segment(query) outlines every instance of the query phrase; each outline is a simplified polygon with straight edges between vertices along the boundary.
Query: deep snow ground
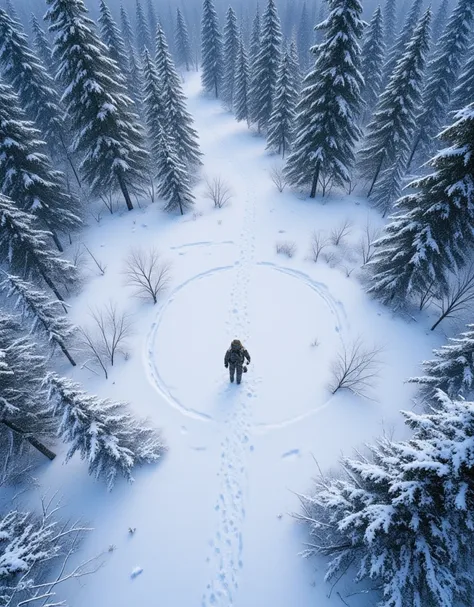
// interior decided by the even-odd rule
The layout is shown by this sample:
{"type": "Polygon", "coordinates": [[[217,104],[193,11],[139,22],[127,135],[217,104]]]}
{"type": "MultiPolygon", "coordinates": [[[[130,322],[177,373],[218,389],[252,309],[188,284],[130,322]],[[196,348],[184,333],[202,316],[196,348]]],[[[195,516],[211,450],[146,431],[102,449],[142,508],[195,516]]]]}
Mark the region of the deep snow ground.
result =
{"type": "MultiPolygon", "coordinates": [[[[270,180],[267,170],[278,160],[265,152],[265,143],[240,124],[216,102],[200,96],[199,75],[193,74],[185,85],[205,156],[203,174],[225,177],[231,186],[234,198],[228,207],[217,211],[202,195],[203,183],[196,186],[196,212],[179,219],[162,214],[159,202],[93,222],[80,238],[107,266],[105,276],[98,276],[90,264],[81,294],[72,300],[71,319],[78,324],[89,324],[88,310],[111,301],[134,316],[134,332],[127,349],[129,355],[112,370],[108,381],[83,367],[71,375],[93,393],[130,402],[137,415],[147,416],[162,429],[170,451],[159,465],[138,469],[134,485],[118,484],[111,494],[87,476],[86,466],[76,459],[63,467],[60,457],[42,468],[32,502],[42,492],[59,490],[64,496],[66,512],[89,522],[95,529],[84,541],[78,561],[105,551],[104,565],[97,573],[61,590],[72,607],[120,607],[158,605],[165,607],[315,607],[343,604],[336,592],[349,593],[343,580],[328,599],[330,587],[323,582],[324,563],[300,559],[305,530],[289,515],[299,509],[297,494],[308,490],[317,471],[315,458],[323,470],[336,466],[338,457],[385,431],[405,435],[398,409],[409,408],[413,388],[404,384],[440,339],[426,331],[424,323],[397,318],[366,296],[355,271],[348,277],[344,268],[361,266],[353,246],[371,212],[358,198],[335,195],[326,202],[304,200],[289,191],[280,194],[270,180]],[[332,360],[342,344],[360,336],[368,343],[384,345],[383,363],[372,401],[341,392],[332,397],[328,388],[332,360]],[[172,264],[171,286],[156,306],[133,298],[122,274],[124,260],[131,247],[157,247],[172,264]],[[334,269],[322,259],[316,264],[307,259],[311,230],[331,230],[347,217],[354,224],[346,245],[333,250],[343,259],[334,269]],[[241,386],[229,385],[223,362],[225,350],[233,337],[242,338],[253,359],[241,386]],[[295,241],[298,249],[292,260],[275,254],[277,240],[295,241]],[[141,575],[130,577],[135,567],[143,568],[141,575]]],[[[349,605],[372,605],[372,600],[358,596],[345,599],[349,605]]]]}

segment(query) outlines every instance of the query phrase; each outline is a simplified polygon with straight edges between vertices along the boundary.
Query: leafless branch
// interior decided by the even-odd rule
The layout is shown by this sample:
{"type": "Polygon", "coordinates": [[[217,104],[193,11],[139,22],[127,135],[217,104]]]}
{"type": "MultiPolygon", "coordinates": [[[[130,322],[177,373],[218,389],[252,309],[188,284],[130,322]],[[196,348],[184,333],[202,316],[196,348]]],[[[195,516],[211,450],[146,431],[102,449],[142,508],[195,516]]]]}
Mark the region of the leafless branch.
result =
{"type": "Polygon", "coordinates": [[[138,248],[131,251],[125,262],[124,274],[128,285],[134,288],[136,296],[146,298],[151,298],[156,305],[158,296],[167,286],[169,282],[170,263],[161,261],[161,257],[156,249],[151,249],[147,251],[138,248]]]}
{"type": "Polygon", "coordinates": [[[297,248],[296,243],[289,241],[281,241],[276,243],[276,250],[277,254],[285,255],[289,258],[293,257],[295,253],[297,248]]]}
{"type": "Polygon", "coordinates": [[[107,266],[102,262],[95,257],[88,247],[84,244],[84,247],[89,254],[92,259],[97,267],[101,275],[105,275],[105,273],[107,266]]]}
{"type": "Polygon", "coordinates": [[[339,246],[347,235],[351,232],[352,227],[352,223],[346,218],[340,225],[332,230],[330,238],[333,245],[335,246],[339,246]]]}
{"type": "Polygon", "coordinates": [[[312,232],[310,249],[311,253],[311,258],[316,264],[318,261],[321,253],[330,243],[328,238],[324,234],[321,230],[312,232]]]}
{"type": "Polygon", "coordinates": [[[283,168],[277,165],[273,165],[270,169],[270,177],[272,181],[277,188],[280,193],[282,193],[288,184],[284,174],[283,168]]]}
{"type": "Polygon", "coordinates": [[[342,348],[332,366],[332,382],[330,386],[333,395],[340,389],[347,389],[354,393],[365,397],[367,392],[372,386],[377,377],[380,364],[380,355],[383,349],[379,346],[367,347],[359,338],[349,345],[343,344],[342,348]]]}
{"type": "Polygon", "coordinates": [[[373,244],[381,235],[381,230],[371,224],[370,220],[367,220],[364,230],[363,234],[359,242],[359,251],[361,255],[362,259],[362,264],[363,266],[370,262],[373,257],[375,251],[373,244]]]}
{"type": "Polygon", "coordinates": [[[214,203],[215,208],[221,208],[227,205],[232,198],[231,190],[229,185],[220,175],[211,179],[206,177],[206,185],[205,196],[214,203]]]}
{"type": "Polygon", "coordinates": [[[461,313],[471,309],[474,299],[474,264],[470,264],[465,270],[460,272],[453,277],[449,284],[446,292],[442,294],[436,304],[441,311],[441,315],[431,328],[433,330],[446,318],[455,316],[461,313]]]}
{"type": "Polygon", "coordinates": [[[112,214],[118,209],[119,205],[117,200],[114,195],[115,194],[111,192],[109,193],[100,195],[100,198],[110,214],[112,214]]]}

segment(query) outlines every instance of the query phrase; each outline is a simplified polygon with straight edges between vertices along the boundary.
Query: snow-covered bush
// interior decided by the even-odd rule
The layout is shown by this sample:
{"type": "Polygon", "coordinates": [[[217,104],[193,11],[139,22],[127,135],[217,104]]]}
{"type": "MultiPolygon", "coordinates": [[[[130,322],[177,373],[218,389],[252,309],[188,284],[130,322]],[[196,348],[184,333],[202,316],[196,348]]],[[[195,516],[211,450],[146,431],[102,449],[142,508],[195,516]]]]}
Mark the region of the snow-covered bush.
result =
{"type": "Polygon", "coordinates": [[[437,409],[421,415],[410,412],[403,413],[414,434],[410,441],[396,442],[384,437],[369,447],[369,455],[342,459],[342,474],[340,478],[320,476],[310,494],[301,497],[303,512],[300,517],[309,528],[310,540],[306,555],[320,554],[330,558],[326,580],[337,579],[351,568],[356,571],[355,582],[369,579],[381,592],[379,607],[451,607],[456,604],[471,605],[473,585],[472,569],[474,538],[474,402],[451,401],[444,393],[439,391],[437,409]]]}
{"type": "Polygon", "coordinates": [[[296,243],[289,241],[281,241],[276,243],[276,250],[277,254],[285,255],[289,258],[293,257],[296,251],[296,243]]]}
{"type": "Polygon", "coordinates": [[[231,188],[224,178],[219,176],[212,178],[206,178],[206,182],[205,197],[213,202],[215,208],[221,208],[227,205],[231,201],[232,197],[231,188]]]}

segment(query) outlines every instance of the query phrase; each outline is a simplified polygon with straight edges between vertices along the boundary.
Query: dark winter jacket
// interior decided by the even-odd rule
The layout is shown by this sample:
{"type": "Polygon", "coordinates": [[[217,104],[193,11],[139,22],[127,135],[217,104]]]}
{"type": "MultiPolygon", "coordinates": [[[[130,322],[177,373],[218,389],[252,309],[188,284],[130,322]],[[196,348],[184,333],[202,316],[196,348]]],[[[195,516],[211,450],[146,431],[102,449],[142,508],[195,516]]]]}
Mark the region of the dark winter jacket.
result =
{"type": "Polygon", "coordinates": [[[232,367],[242,367],[246,359],[249,364],[251,360],[248,352],[241,343],[234,340],[225,355],[224,363],[226,367],[229,365],[232,367]]]}

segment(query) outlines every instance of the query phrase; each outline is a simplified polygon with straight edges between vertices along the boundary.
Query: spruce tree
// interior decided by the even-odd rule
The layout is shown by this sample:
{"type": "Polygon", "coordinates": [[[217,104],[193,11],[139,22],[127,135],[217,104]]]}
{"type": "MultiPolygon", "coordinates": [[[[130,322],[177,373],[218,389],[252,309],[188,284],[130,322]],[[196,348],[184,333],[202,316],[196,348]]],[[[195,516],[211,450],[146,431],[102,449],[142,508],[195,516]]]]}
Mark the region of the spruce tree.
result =
{"type": "Polygon", "coordinates": [[[395,38],[396,30],[396,8],[397,0],[385,0],[383,15],[384,31],[384,40],[387,48],[390,48],[394,42],[395,38]]]}
{"type": "Polygon", "coordinates": [[[105,2],[105,0],[99,0],[99,17],[98,22],[100,26],[100,31],[102,40],[108,48],[109,55],[117,64],[123,76],[127,77],[129,68],[127,54],[124,43],[119,30],[113,18],[109,8],[105,2]]]}
{"type": "Polygon", "coordinates": [[[121,32],[123,40],[127,50],[134,49],[134,37],[133,30],[131,25],[129,16],[125,8],[121,4],[120,10],[121,32]]]}
{"type": "Polygon", "coordinates": [[[430,162],[432,173],[410,184],[415,192],[400,199],[396,206],[396,212],[385,229],[385,233],[375,244],[375,254],[371,264],[373,271],[371,292],[384,302],[402,306],[415,297],[426,294],[434,283],[440,291],[446,289],[449,272],[457,271],[469,258],[474,240],[474,103],[455,114],[454,123],[442,133],[442,138],[449,146],[438,153],[430,162]]]}
{"type": "Polygon", "coordinates": [[[142,422],[135,421],[127,411],[127,404],[98,398],[82,391],[79,385],[70,380],[51,373],[45,379],[44,384],[48,391],[52,415],[61,420],[58,433],[64,442],[69,444],[66,461],[70,460],[75,453],[79,453],[80,457],[88,462],[89,474],[106,481],[108,489],[112,489],[119,475],[125,477],[129,482],[133,481],[132,472],[133,466],[157,461],[165,451],[159,435],[142,422]]]}
{"type": "Polygon", "coordinates": [[[20,31],[5,11],[0,8],[0,38],[3,42],[0,46],[0,63],[5,79],[13,88],[20,98],[22,108],[30,120],[34,121],[41,132],[49,148],[51,155],[57,160],[66,157],[79,183],[74,164],[69,153],[69,137],[67,131],[68,123],[63,120],[64,111],[61,106],[59,97],[56,91],[55,84],[43,66],[29,48],[26,35],[20,31]]]}
{"type": "Polygon", "coordinates": [[[54,79],[56,72],[56,64],[53,59],[51,46],[46,34],[40,25],[35,15],[32,13],[31,20],[31,26],[32,30],[34,47],[36,51],[36,53],[40,60],[47,69],[50,76],[54,79]]]}
{"type": "Polygon", "coordinates": [[[456,111],[468,105],[474,98],[474,44],[472,44],[468,50],[467,55],[467,60],[464,65],[458,80],[458,83],[453,92],[451,106],[452,110],[456,111]]]}
{"type": "Polygon", "coordinates": [[[56,456],[44,443],[54,437],[55,427],[54,421],[47,411],[47,401],[45,392],[41,384],[46,372],[46,361],[29,336],[25,334],[19,320],[0,311],[0,445],[10,445],[15,455],[21,452],[27,442],[51,460],[56,456]]]}
{"type": "Polygon", "coordinates": [[[20,209],[37,217],[42,229],[49,231],[59,251],[63,251],[57,232],[68,233],[78,228],[81,222],[77,214],[79,205],[78,200],[67,192],[62,173],[54,171],[48,158],[44,153],[44,143],[39,140],[39,133],[25,117],[19,106],[18,98],[9,86],[0,82],[0,180],[2,184],[2,192],[13,200],[20,209]]]}
{"type": "Polygon", "coordinates": [[[158,150],[162,143],[163,131],[166,127],[166,114],[161,83],[155,64],[151,58],[147,49],[145,49],[143,57],[144,87],[144,100],[143,102],[145,111],[147,130],[150,143],[150,147],[153,153],[151,157],[155,157],[154,152],[158,150]]]}
{"type": "Polygon", "coordinates": [[[434,350],[434,359],[423,362],[424,376],[412,378],[409,381],[420,385],[424,396],[428,402],[434,403],[438,389],[443,391],[452,398],[462,398],[467,399],[471,397],[474,386],[474,324],[467,324],[467,330],[458,337],[448,339],[448,343],[440,348],[434,350]]]}
{"type": "Polygon", "coordinates": [[[285,171],[289,182],[296,185],[312,184],[310,196],[314,198],[319,182],[325,183],[329,180],[336,185],[341,185],[349,181],[351,168],[354,158],[354,147],[360,135],[359,129],[356,123],[361,105],[361,89],[363,82],[360,70],[360,49],[358,41],[362,35],[363,23],[360,17],[362,10],[359,0],[330,0],[330,15],[323,24],[326,29],[325,40],[314,51],[317,56],[315,67],[304,80],[304,86],[298,106],[293,151],[289,157],[285,171]]]}
{"type": "Polygon", "coordinates": [[[289,53],[289,57],[291,64],[291,72],[293,75],[293,79],[294,85],[298,95],[301,91],[302,77],[297,47],[295,40],[292,40],[290,44],[289,53]]]}
{"type": "Polygon", "coordinates": [[[258,3],[252,26],[248,58],[249,60],[249,78],[248,101],[248,107],[250,122],[256,122],[257,118],[258,105],[255,96],[257,89],[256,83],[257,77],[257,58],[259,54],[261,45],[261,21],[258,3]]]}
{"type": "Polygon", "coordinates": [[[368,447],[368,452],[354,459],[345,457],[342,461],[342,474],[334,478],[322,476],[317,480],[311,494],[302,498],[303,511],[302,518],[309,528],[310,540],[306,555],[318,554],[330,558],[326,579],[337,580],[352,566],[358,583],[367,580],[380,590],[379,607],[412,606],[446,607],[471,604],[474,515],[472,510],[474,453],[472,448],[474,419],[474,402],[452,401],[440,391],[436,409],[420,415],[410,412],[402,412],[413,433],[411,440],[396,442],[384,437],[368,447]]]}
{"type": "Polygon", "coordinates": [[[272,113],[276,86],[281,58],[281,45],[282,39],[279,19],[275,0],[267,0],[267,6],[262,18],[260,49],[255,61],[255,70],[252,78],[250,94],[252,101],[253,118],[258,126],[258,130],[266,131],[272,113]]]}
{"type": "Polygon", "coordinates": [[[385,45],[382,13],[379,5],[375,11],[369,25],[365,30],[362,48],[361,61],[361,72],[364,80],[363,93],[363,98],[365,105],[363,123],[365,123],[368,116],[370,116],[377,101],[381,89],[383,64],[385,55],[385,45]]]}
{"type": "Polygon", "coordinates": [[[201,79],[203,88],[207,92],[214,93],[216,98],[220,95],[221,83],[223,73],[222,58],[222,41],[218,23],[218,19],[213,0],[203,0],[203,8],[201,24],[201,42],[202,72],[201,79]]]}
{"type": "Polygon", "coordinates": [[[306,74],[310,67],[311,55],[311,48],[313,45],[313,38],[312,23],[307,6],[306,0],[304,0],[298,30],[297,38],[298,42],[297,43],[299,58],[299,63],[304,74],[306,74]]]}
{"type": "Polygon", "coordinates": [[[166,116],[165,129],[173,138],[177,155],[181,162],[191,165],[197,165],[201,164],[197,132],[193,129],[193,120],[186,108],[186,99],[182,91],[182,87],[169,51],[164,32],[158,25],[156,39],[156,65],[158,76],[161,82],[162,95],[166,116]]]}
{"type": "Polygon", "coordinates": [[[31,214],[20,211],[10,198],[0,194],[0,224],[2,228],[0,235],[0,258],[5,261],[11,273],[40,283],[45,283],[54,293],[59,300],[63,302],[63,298],[58,288],[59,284],[66,286],[73,283],[77,278],[77,272],[72,264],[58,256],[49,246],[48,241],[49,233],[35,229],[35,217],[31,214]]]}
{"type": "MultiPolygon", "coordinates": [[[[146,0],[147,4],[147,9],[148,23],[150,34],[150,43],[153,45],[153,36],[154,32],[156,32],[158,25],[158,19],[155,8],[154,4],[154,0],[146,0]]],[[[154,51],[154,46],[151,47],[150,52],[154,51]]]]}
{"type": "Polygon", "coordinates": [[[236,64],[239,45],[239,34],[237,24],[237,17],[231,6],[226,13],[226,19],[224,29],[223,60],[222,98],[231,110],[233,104],[236,64]]]}
{"type": "Polygon", "coordinates": [[[397,159],[402,157],[405,164],[408,159],[409,152],[416,126],[415,119],[415,114],[421,98],[421,87],[426,54],[428,50],[430,14],[429,9],[416,26],[412,39],[407,46],[406,51],[397,64],[386,88],[380,98],[371,121],[368,125],[365,141],[359,155],[359,165],[363,176],[369,179],[371,183],[368,193],[369,197],[382,171],[392,166],[397,159]]]}
{"type": "Polygon", "coordinates": [[[138,51],[142,53],[146,47],[151,53],[153,51],[152,38],[147,20],[144,13],[142,5],[140,0],[136,0],[136,38],[138,51]]]}
{"type": "Polygon", "coordinates": [[[30,333],[35,333],[46,338],[53,350],[59,347],[72,366],[77,366],[67,347],[75,331],[74,327],[69,323],[63,313],[61,303],[56,300],[51,300],[44,292],[39,290],[32,284],[16,276],[3,273],[5,277],[0,285],[0,289],[4,289],[9,297],[13,296],[16,300],[16,306],[20,309],[23,319],[27,318],[31,320],[32,326],[30,333]]]}
{"type": "Polygon", "coordinates": [[[192,54],[188,30],[186,24],[184,17],[178,6],[177,10],[175,36],[176,56],[176,63],[178,67],[185,66],[187,72],[189,71],[192,64],[192,54]]]}
{"type": "Polygon", "coordinates": [[[50,7],[45,17],[51,22],[50,30],[56,33],[54,52],[60,61],[58,74],[65,88],[64,97],[74,133],[73,148],[83,154],[80,168],[93,196],[121,190],[129,210],[133,208],[130,191],[137,191],[147,181],[148,155],[143,146],[143,135],[137,117],[133,112],[133,103],[125,93],[125,83],[116,63],[108,57],[107,48],[99,39],[93,29],[93,23],[87,16],[87,11],[82,0],[46,0],[50,7]]]}
{"type": "Polygon", "coordinates": [[[429,78],[423,93],[422,108],[416,119],[417,131],[408,164],[409,167],[416,153],[419,162],[423,162],[433,148],[433,141],[443,125],[449,108],[450,98],[458,76],[468,45],[471,33],[471,24],[474,19],[474,3],[470,0],[458,0],[457,5],[450,18],[445,31],[436,48],[436,53],[428,68],[429,78]]]}
{"type": "Polygon", "coordinates": [[[448,17],[449,0],[442,0],[440,5],[435,16],[434,15],[432,30],[432,42],[436,45],[443,35],[448,17]]]}
{"type": "Polygon", "coordinates": [[[292,142],[295,117],[295,111],[297,99],[297,91],[295,85],[294,74],[292,71],[293,65],[288,51],[286,51],[283,56],[276,88],[276,92],[273,111],[269,124],[267,140],[267,149],[275,151],[284,158],[286,153],[291,147],[292,142]]]}
{"type": "Polygon", "coordinates": [[[235,116],[237,121],[247,121],[248,126],[250,124],[249,101],[249,73],[248,58],[242,38],[240,38],[236,67],[235,89],[234,100],[234,108],[235,116]]]}
{"type": "Polygon", "coordinates": [[[132,98],[136,105],[137,113],[141,114],[142,104],[142,97],[143,83],[140,63],[137,57],[135,48],[133,31],[128,14],[122,5],[120,9],[121,27],[121,32],[126,51],[127,58],[127,70],[126,75],[128,90],[132,98]]]}

